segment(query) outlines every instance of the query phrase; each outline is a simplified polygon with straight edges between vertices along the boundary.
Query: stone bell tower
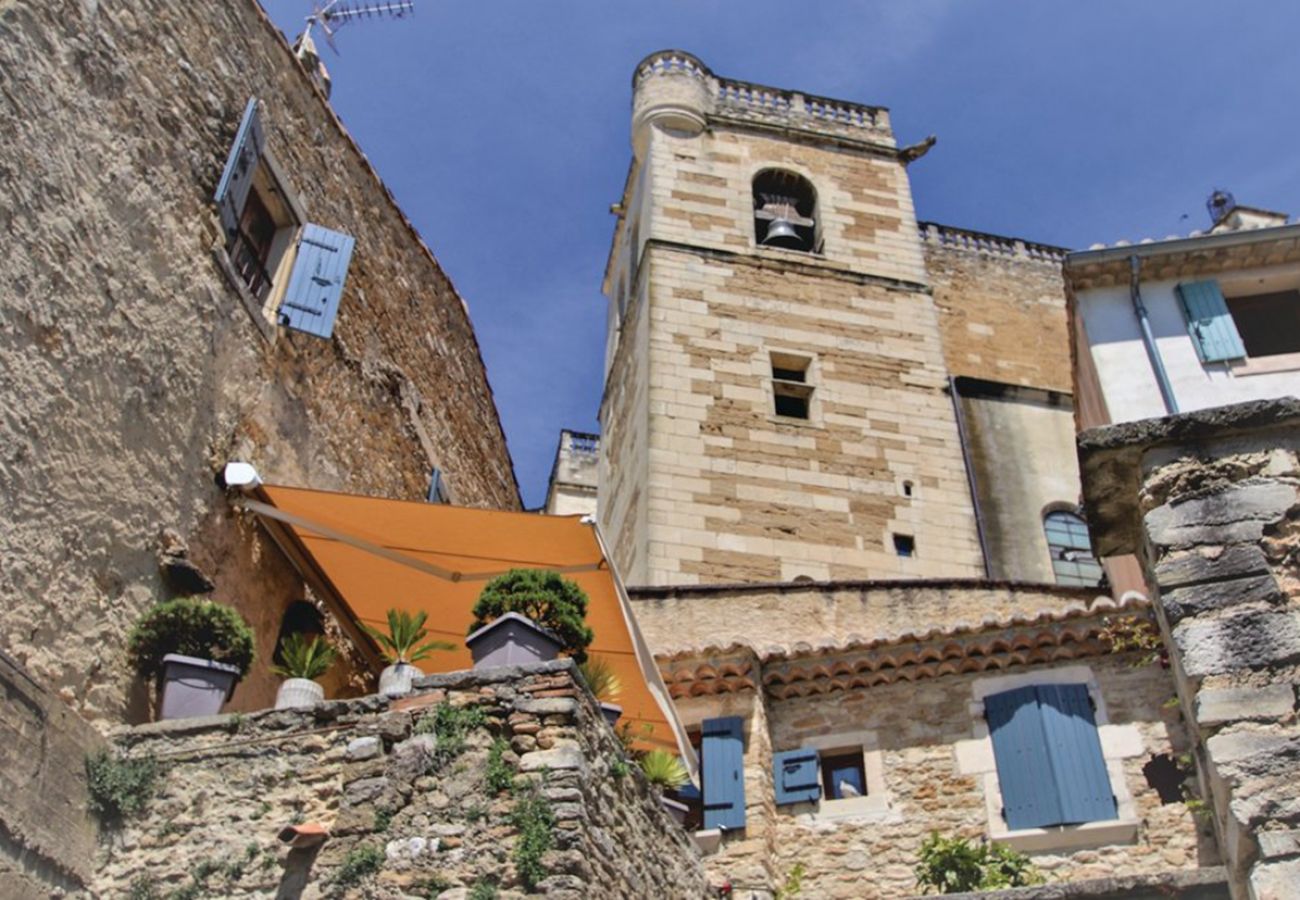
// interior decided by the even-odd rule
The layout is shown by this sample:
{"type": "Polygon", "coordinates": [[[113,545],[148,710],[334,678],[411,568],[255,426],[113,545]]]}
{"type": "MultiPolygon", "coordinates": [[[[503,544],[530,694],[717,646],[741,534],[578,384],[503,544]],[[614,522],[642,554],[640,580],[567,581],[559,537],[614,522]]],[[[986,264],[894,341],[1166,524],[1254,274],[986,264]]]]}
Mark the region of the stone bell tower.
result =
{"type": "Polygon", "coordinates": [[[982,561],[953,406],[905,166],[910,153],[897,149],[886,110],[718,77],[691,54],[666,50],[643,59],[633,75],[632,158],[604,282],[609,308],[599,487],[599,519],[627,582],[642,585],[983,576],[982,561]]]}

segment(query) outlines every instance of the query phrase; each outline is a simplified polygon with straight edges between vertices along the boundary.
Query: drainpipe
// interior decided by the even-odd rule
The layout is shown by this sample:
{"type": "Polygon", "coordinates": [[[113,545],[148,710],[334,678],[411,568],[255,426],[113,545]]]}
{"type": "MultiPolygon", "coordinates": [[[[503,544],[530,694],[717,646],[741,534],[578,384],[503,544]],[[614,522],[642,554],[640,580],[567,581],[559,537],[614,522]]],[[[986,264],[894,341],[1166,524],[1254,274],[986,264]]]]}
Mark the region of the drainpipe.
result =
{"type": "Polygon", "coordinates": [[[950,396],[952,401],[967,478],[984,570],[985,578],[991,580],[992,576],[984,522],[977,489],[967,429],[956,377],[950,375],[948,380],[950,396]]]}
{"type": "Polygon", "coordinates": [[[1179,412],[1175,396],[1152,332],[1147,311],[1142,300],[1139,283],[1141,260],[1136,254],[1129,257],[1130,269],[1130,293],[1132,305],[1139,324],[1144,345],[1158,383],[1167,415],[1172,415],[1179,412]]]}

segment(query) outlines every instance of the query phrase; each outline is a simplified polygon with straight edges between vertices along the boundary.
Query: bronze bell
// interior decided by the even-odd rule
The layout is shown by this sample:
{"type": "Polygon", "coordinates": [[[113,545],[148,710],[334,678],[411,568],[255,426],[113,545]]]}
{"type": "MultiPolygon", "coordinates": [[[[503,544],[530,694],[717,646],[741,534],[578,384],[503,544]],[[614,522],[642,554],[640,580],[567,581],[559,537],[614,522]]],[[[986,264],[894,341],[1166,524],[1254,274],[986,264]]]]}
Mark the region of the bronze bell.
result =
{"type": "Polygon", "coordinates": [[[782,217],[778,217],[771,220],[762,243],[768,245],[790,249],[803,249],[803,240],[797,232],[789,219],[782,217]]]}

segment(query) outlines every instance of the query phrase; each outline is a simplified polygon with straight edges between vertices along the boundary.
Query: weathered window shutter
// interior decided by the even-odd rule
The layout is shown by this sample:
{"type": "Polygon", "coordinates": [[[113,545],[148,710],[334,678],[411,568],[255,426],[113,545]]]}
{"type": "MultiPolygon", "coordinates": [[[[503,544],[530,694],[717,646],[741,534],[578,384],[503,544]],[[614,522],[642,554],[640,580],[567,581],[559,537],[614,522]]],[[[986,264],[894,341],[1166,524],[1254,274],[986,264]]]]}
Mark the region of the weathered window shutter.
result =
{"type": "Polygon", "coordinates": [[[816,749],[802,748],[797,750],[773,753],[773,765],[776,805],[784,805],[801,802],[811,802],[820,799],[821,790],[818,779],[819,756],[816,749]]]}
{"type": "Polygon", "coordinates": [[[1244,358],[1246,354],[1245,348],[1218,283],[1214,279],[1178,284],[1177,291],[1187,319],[1189,330],[1201,361],[1210,362],[1244,358]]]}
{"type": "Polygon", "coordinates": [[[705,720],[702,724],[701,752],[703,775],[703,828],[742,829],[745,823],[742,719],[737,716],[705,720]]]}
{"type": "Polygon", "coordinates": [[[279,311],[280,324],[323,338],[331,336],[355,241],[353,237],[312,224],[303,226],[296,257],[279,311]]]}
{"type": "Polygon", "coordinates": [[[1117,816],[1117,806],[1108,775],[1093,711],[1086,684],[1064,684],[1060,685],[1043,685],[1036,688],[1046,741],[1055,776],[1061,807],[1061,823],[1068,824],[1113,819],[1117,816]]]}
{"type": "Polygon", "coordinates": [[[1050,760],[1035,688],[1030,686],[985,697],[985,710],[993,745],[1005,819],[1009,828],[1014,830],[1060,824],[1061,810],[1055,778],[1050,760]]]}
{"type": "Polygon", "coordinates": [[[260,121],[257,98],[250,98],[247,104],[213,199],[218,206],[223,229],[228,239],[235,234],[252,185],[255,172],[265,144],[264,132],[260,121]]]}

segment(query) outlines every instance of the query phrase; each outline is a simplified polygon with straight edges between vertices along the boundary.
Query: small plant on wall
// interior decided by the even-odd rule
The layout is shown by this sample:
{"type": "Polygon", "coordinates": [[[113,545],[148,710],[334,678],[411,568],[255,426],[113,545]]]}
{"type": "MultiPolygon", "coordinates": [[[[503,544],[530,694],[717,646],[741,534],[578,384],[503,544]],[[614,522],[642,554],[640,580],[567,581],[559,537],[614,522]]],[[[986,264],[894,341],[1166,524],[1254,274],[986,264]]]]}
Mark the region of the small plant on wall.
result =
{"type": "Polygon", "coordinates": [[[275,673],[286,679],[279,689],[276,702],[276,709],[311,706],[324,699],[324,689],[314,681],[326,673],[337,657],[337,651],[329,642],[319,636],[314,636],[308,641],[303,634],[295,633],[287,636],[281,642],[279,652],[282,664],[271,667],[275,673]]]}
{"type": "Polygon", "coordinates": [[[154,794],[160,774],[160,765],[151,757],[125,758],[106,749],[86,756],[85,767],[91,809],[105,825],[112,827],[142,811],[154,794]]]}
{"type": "Polygon", "coordinates": [[[405,610],[389,609],[386,614],[388,630],[384,632],[362,622],[361,627],[376,641],[389,664],[381,673],[379,683],[379,692],[391,696],[408,693],[413,679],[419,671],[413,664],[427,658],[436,652],[456,649],[453,644],[445,641],[428,639],[429,632],[425,625],[428,615],[424,610],[413,614],[405,610]]]}
{"type": "Polygon", "coordinates": [[[594,638],[593,632],[585,623],[589,600],[584,591],[575,583],[552,571],[532,569],[515,569],[490,581],[483,589],[473,609],[474,620],[469,629],[469,634],[511,611],[524,616],[557,637],[566,653],[580,663],[586,661],[586,650],[594,638]]]}
{"type": "Polygon", "coordinates": [[[639,761],[642,770],[649,782],[660,789],[675,790],[688,782],[689,774],[679,757],[665,750],[655,749],[644,754],[639,761]]]}
{"type": "Polygon", "coordinates": [[[981,842],[975,843],[962,838],[944,838],[934,830],[923,844],[920,851],[920,862],[915,871],[919,887],[925,892],[947,894],[1026,886],[1042,883],[1043,880],[1026,855],[1000,844],[981,842]]]}

